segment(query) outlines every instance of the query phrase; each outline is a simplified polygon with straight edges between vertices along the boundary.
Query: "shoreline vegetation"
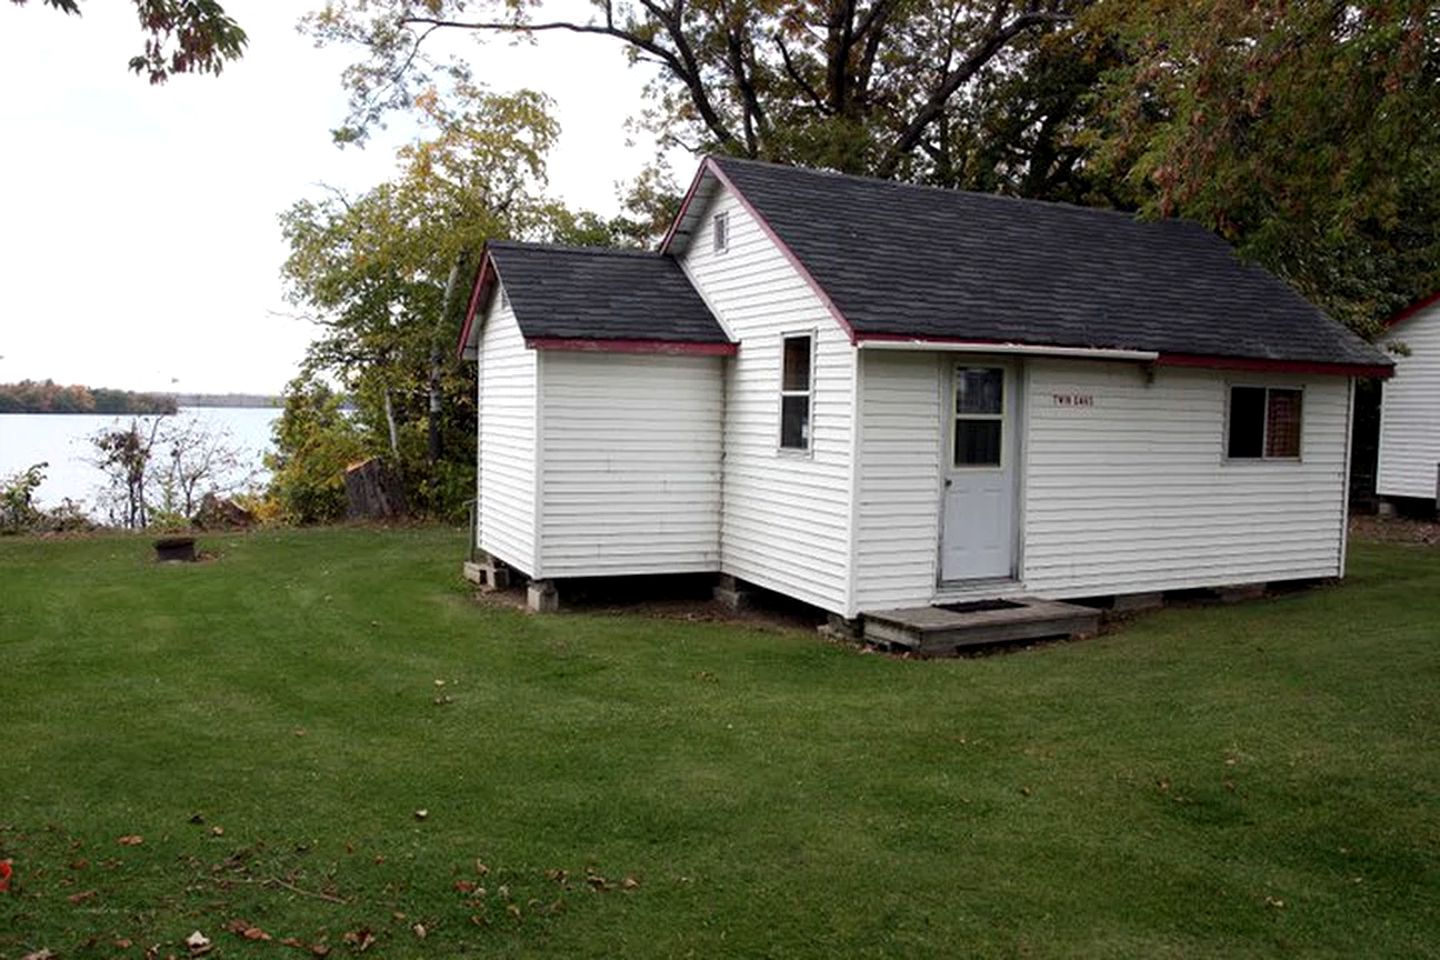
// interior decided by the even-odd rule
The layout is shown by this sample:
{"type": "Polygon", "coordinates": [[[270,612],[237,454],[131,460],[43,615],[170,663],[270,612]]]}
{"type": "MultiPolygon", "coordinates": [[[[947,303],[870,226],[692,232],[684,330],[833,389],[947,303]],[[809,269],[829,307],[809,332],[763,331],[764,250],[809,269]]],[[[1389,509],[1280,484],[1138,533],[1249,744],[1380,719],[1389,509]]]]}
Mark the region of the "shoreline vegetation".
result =
{"type": "Polygon", "coordinates": [[[17,383],[0,384],[0,414],[76,414],[165,415],[175,414],[180,407],[241,408],[280,408],[282,399],[271,395],[242,393],[209,394],[188,393],[142,392],[79,385],[60,385],[48,379],[43,381],[24,380],[17,383]]]}

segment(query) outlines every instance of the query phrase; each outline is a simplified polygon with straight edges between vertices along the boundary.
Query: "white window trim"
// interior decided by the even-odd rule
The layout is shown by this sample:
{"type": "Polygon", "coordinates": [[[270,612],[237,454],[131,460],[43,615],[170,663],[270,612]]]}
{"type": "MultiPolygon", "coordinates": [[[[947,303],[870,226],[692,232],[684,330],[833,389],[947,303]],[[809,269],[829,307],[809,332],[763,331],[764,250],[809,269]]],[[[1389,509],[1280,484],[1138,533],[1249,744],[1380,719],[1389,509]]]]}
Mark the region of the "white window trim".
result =
{"type": "Polygon", "coordinates": [[[776,448],[778,456],[804,459],[812,457],[814,448],[816,353],[818,342],[817,331],[813,328],[804,330],[790,331],[780,333],[780,346],[778,362],[776,448]],[[785,390],[785,344],[788,339],[809,339],[809,364],[807,389],[801,390],[785,390]],[[806,444],[802,447],[788,447],[783,444],[784,422],[784,398],[798,396],[808,396],[806,430],[806,444]]]}
{"type": "Polygon", "coordinates": [[[1224,386],[1224,419],[1222,433],[1221,462],[1225,464],[1244,465],[1269,464],[1295,464],[1304,462],[1304,449],[1308,403],[1305,386],[1301,384],[1279,384],[1271,382],[1227,381],[1224,386]],[[1232,405],[1233,388],[1244,388],[1263,389],[1265,393],[1264,414],[1261,439],[1261,455],[1257,457],[1231,457],[1229,453],[1232,418],[1232,405]],[[1300,416],[1300,431],[1297,455],[1292,457],[1275,457],[1267,454],[1269,435],[1269,394],[1270,390],[1281,390],[1299,393],[1301,405],[1300,416]]]}
{"type": "Polygon", "coordinates": [[[952,472],[1003,471],[1006,467],[1006,454],[1008,445],[1006,441],[1007,426],[1006,421],[1011,398],[1011,375],[1009,367],[962,361],[953,365],[951,372],[950,394],[948,402],[950,413],[950,444],[948,469],[952,472]],[[961,414],[956,409],[959,390],[959,375],[961,371],[971,369],[999,369],[1002,373],[1002,400],[1000,412],[996,414],[961,414]],[[958,449],[958,424],[960,420],[983,421],[997,421],[1001,423],[1000,462],[993,464],[956,464],[956,456],[958,449]]]}
{"type": "Polygon", "coordinates": [[[729,248],[729,222],[728,211],[723,210],[715,213],[712,218],[712,244],[713,252],[718,255],[727,253],[729,248]]]}

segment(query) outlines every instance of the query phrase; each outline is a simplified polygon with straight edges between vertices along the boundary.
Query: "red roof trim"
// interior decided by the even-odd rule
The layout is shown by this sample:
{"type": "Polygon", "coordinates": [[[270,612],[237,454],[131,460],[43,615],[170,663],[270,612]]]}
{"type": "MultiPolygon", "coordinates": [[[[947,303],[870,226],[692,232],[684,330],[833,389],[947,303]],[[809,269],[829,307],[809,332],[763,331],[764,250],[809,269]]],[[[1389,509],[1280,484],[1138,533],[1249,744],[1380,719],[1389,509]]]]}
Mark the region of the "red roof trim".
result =
{"type": "Polygon", "coordinates": [[[457,349],[457,355],[463,357],[473,326],[477,311],[488,295],[489,288],[493,285],[497,275],[487,245],[482,251],[481,265],[473,285],[457,349]]]}
{"type": "Polygon", "coordinates": [[[526,339],[526,346],[532,349],[639,354],[721,356],[735,356],[739,345],[732,343],[663,341],[657,340],[534,337],[526,339]]]}
{"type": "Polygon", "coordinates": [[[680,225],[683,221],[699,188],[707,172],[712,167],[708,156],[702,163],[695,174],[678,211],[659,246],[658,252],[666,253],[674,240],[680,225]]]}
{"type": "Polygon", "coordinates": [[[660,252],[667,252],[679,225],[684,219],[706,173],[713,174],[719,182],[732,192],[737,200],[805,282],[844,331],[852,344],[857,342],[856,331],[827,293],[795,254],[754,206],[724,173],[711,157],[706,157],[671,226],[660,248],[660,252]]]}
{"type": "Polygon", "coordinates": [[[1230,357],[1168,353],[1162,353],[1155,361],[1157,365],[1193,368],[1238,370],[1261,372],[1313,374],[1337,376],[1388,378],[1393,375],[1393,366],[1388,364],[1361,364],[1230,357]]]}
{"type": "Polygon", "coordinates": [[[1383,325],[1388,329],[1393,328],[1418,313],[1433,305],[1440,302],[1440,290],[1430,295],[1421,299],[1399,311],[1384,321],[1383,325]]]}
{"type": "Polygon", "coordinates": [[[1101,353],[1108,351],[1116,352],[1151,353],[1156,352],[1139,348],[1113,347],[1081,347],[1056,343],[954,336],[919,335],[887,333],[858,333],[853,337],[856,344],[867,342],[905,342],[951,344],[973,344],[977,346],[1011,346],[1042,349],[1047,348],[1082,351],[1091,350],[1101,353]]]}

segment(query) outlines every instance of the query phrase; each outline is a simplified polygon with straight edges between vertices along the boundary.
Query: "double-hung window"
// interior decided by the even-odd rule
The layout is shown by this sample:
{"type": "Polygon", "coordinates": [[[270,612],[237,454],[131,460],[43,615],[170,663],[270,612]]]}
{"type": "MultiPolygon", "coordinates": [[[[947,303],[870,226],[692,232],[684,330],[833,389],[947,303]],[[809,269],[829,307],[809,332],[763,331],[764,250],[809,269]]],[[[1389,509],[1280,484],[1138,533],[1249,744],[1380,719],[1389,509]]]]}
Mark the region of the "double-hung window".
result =
{"type": "Polygon", "coordinates": [[[811,443],[811,403],[813,391],[812,364],[813,334],[785,335],[782,340],[782,366],[780,412],[780,449],[785,450],[809,450],[811,443]]]}
{"type": "Polygon", "coordinates": [[[1300,389],[1251,386],[1231,386],[1229,396],[1226,447],[1227,458],[1234,460],[1300,459],[1301,451],[1303,394],[1300,389]]]}

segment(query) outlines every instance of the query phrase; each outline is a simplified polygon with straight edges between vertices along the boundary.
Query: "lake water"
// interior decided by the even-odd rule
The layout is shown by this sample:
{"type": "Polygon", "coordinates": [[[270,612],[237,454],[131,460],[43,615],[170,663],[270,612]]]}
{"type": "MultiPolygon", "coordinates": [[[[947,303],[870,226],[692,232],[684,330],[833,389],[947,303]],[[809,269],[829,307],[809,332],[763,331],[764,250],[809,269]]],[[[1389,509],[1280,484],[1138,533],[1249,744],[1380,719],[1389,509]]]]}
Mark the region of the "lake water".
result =
{"type": "MultiPolygon", "coordinates": [[[[65,414],[0,414],[0,480],[40,462],[48,462],[45,481],[35,493],[40,506],[56,506],[65,498],[82,502],[88,510],[93,508],[105,481],[102,472],[90,462],[96,455],[89,438],[102,429],[130,424],[132,416],[65,414]]],[[[181,408],[173,420],[194,421],[211,435],[224,438],[226,445],[239,452],[242,463],[241,474],[254,470],[259,483],[267,479],[261,464],[262,455],[271,448],[271,427],[282,411],[276,408],[181,408]]],[[[165,450],[157,448],[152,457],[168,456],[165,450]]],[[[141,417],[146,423],[153,418],[141,417]]]]}

